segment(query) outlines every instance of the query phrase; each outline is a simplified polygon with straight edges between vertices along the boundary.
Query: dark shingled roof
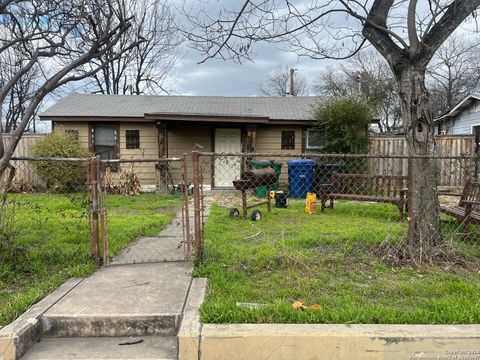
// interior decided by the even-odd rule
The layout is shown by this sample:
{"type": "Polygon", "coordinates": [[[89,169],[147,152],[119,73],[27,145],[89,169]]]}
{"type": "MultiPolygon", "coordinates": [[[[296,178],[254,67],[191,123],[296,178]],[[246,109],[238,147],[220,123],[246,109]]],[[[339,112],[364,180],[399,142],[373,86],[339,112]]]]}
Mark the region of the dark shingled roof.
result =
{"type": "Polygon", "coordinates": [[[146,114],[163,114],[213,116],[244,117],[264,117],[277,120],[313,120],[312,106],[319,102],[319,97],[232,97],[210,96],[155,96],[80,94],[71,94],[56,103],[41,114],[42,119],[47,120],[51,117],[108,117],[123,118],[142,117],[146,114]]]}

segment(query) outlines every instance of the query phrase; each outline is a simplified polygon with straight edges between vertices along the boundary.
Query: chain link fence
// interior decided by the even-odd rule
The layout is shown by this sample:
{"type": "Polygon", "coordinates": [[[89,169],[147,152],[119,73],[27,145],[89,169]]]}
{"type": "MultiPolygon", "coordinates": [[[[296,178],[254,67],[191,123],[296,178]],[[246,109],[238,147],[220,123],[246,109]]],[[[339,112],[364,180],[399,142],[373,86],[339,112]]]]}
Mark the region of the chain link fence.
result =
{"type": "Polygon", "coordinates": [[[187,181],[186,157],[143,160],[101,160],[97,158],[75,159],[45,158],[26,158],[14,158],[6,172],[1,208],[2,235],[4,239],[1,243],[4,254],[9,251],[17,252],[32,249],[39,252],[43,246],[53,251],[47,256],[60,259],[64,253],[84,257],[92,256],[97,262],[107,264],[115,257],[114,263],[166,261],[172,256],[179,261],[180,254],[168,253],[161,242],[143,246],[128,262],[124,255],[139,244],[131,241],[146,235],[155,239],[164,238],[171,242],[171,246],[180,249],[182,259],[188,258],[191,251],[188,206],[194,186],[187,181]]]}
{"type": "MultiPolygon", "coordinates": [[[[32,262],[54,264],[61,259],[69,256],[74,257],[88,258],[89,254],[88,199],[89,187],[87,183],[89,159],[14,158],[6,172],[2,192],[1,214],[2,246],[5,253],[13,252],[24,255],[32,262]]],[[[8,258],[13,258],[12,254],[4,257],[4,262],[8,258]]]]}
{"type": "Polygon", "coordinates": [[[92,252],[88,219],[90,209],[88,177],[88,159],[15,158],[4,173],[0,203],[0,324],[6,324],[13,320],[27,308],[68,278],[88,274],[96,265],[91,259],[92,252]]]}
{"type": "Polygon", "coordinates": [[[191,240],[188,209],[193,186],[187,181],[186,156],[182,158],[141,160],[101,160],[97,157],[80,159],[40,158],[25,157],[13,159],[5,173],[0,201],[0,310],[0,324],[9,322],[28,305],[40,299],[44,294],[72,276],[87,276],[99,265],[189,260],[191,251],[191,240]]]}
{"type": "Polygon", "coordinates": [[[470,156],[435,156],[427,157],[321,154],[226,154],[193,152],[194,182],[199,187],[195,194],[195,245],[202,252],[206,204],[212,204],[229,216],[229,221],[252,221],[259,234],[258,238],[272,236],[287,237],[293,241],[303,241],[324,254],[341,254],[347,258],[352,257],[374,256],[396,264],[413,264],[439,263],[478,267],[480,263],[480,184],[478,180],[478,158],[470,156]],[[261,225],[264,217],[278,218],[278,225],[274,228],[261,225]],[[433,176],[424,176],[429,171],[433,176]]]}

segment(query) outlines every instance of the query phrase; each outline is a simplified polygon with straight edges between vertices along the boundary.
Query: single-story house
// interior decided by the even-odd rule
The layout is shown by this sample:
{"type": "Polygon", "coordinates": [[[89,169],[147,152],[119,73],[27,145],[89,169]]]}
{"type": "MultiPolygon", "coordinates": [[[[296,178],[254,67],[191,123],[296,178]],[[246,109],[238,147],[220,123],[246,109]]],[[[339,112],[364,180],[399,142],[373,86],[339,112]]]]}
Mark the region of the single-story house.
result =
{"type": "MultiPolygon", "coordinates": [[[[124,95],[71,94],[50,107],[40,115],[40,119],[51,121],[53,129],[61,126],[64,130],[77,134],[81,144],[104,159],[154,159],[162,157],[179,157],[194,150],[220,152],[252,152],[299,153],[315,149],[322,145],[318,136],[309,136],[309,129],[313,122],[312,108],[319,99],[315,97],[231,97],[209,96],[146,96],[124,95]]],[[[215,176],[216,164],[204,177],[205,183],[218,187],[231,186],[231,181],[239,176],[240,166],[233,162],[229,171],[222,169],[222,176],[215,176]]],[[[158,177],[153,163],[138,165],[140,182],[144,185],[155,185],[158,177]]],[[[190,177],[192,173],[191,161],[188,162],[190,177]]],[[[177,181],[181,181],[177,173],[177,181]]]]}
{"type": "Polygon", "coordinates": [[[435,119],[436,127],[435,133],[439,135],[475,135],[477,139],[477,143],[479,143],[480,137],[480,94],[471,94],[461,101],[450,110],[441,116],[435,119]]]}

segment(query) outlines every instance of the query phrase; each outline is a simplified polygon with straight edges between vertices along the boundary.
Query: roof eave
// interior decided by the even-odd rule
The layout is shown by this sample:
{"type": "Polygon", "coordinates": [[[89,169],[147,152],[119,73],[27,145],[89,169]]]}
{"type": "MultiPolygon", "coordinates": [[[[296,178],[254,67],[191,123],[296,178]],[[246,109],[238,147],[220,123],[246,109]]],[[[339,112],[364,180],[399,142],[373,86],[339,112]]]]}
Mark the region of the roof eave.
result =
{"type": "Polygon", "coordinates": [[[449,111],[441,116],[435,119],[434,118],[434,122],[437,122],[451,118],[457,115],[461,112],[460,110],[466,105],[470,104],[472,99],[479,100],[480,100],[480,95],[475,94],[471,94],[459,102],[449,111]]]}
{"type": "Polygon", "coordinates": [[[155,121],[177,121],[200,122],[223,122],[225,121],[239,123],[269,123],[269,117],[253,116],[234,116],[230,115],[210,114],[188,114],[166,113],[147,113],[143,116],[148,120],[155,121]]]}
{"type": "Polygon", "coordinates": [[[40,116],[40,120],[45,121],[85,122],[107,122],[111,121],[122,122],[151,122],[156,121],[175,122],[222,123],[253,124],[276,125],[303,125],[307,126],[312,124],[314,120],[304,119],[271,119],[267,117],[249,116],[237,116],[215,115],[193,115],[171,114],[146,114],[142,117],[112,116],[84,116],[77,115],[73,116],[57,115],[50,115],[46,114],[40,116]]]}
{"type": "Polygon", "coordinates": [[[143,122],[150,121],[144,118],[146,117],[122,116],[86,116],[82,115],[82,116],[77,115],[71,116],[73,115],[64,116],[66,115],[47,115],[49,114],[43,115],[38,116],[40,120],[45,121],[82,121],[99,121],[97,122],[106,121],[104,122],[112,121],[120,121],[125,122],[129,121],[136,122],[143,122]]]}

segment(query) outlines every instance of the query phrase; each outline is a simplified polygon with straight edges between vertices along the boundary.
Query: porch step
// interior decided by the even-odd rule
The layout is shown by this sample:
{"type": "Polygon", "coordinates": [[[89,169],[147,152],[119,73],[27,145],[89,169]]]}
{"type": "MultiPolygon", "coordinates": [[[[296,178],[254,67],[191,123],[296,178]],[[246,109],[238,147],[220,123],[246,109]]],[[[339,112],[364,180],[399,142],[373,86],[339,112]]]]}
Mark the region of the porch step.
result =
{"type": "Polygon", "coordinates": [[[143,336],[145,337],[126,337],[80,338],[49,338],[41,339],[21,360],[42,360],[87,359],[91,360],[98,359],[109,359],[160,360],[172,360],[177,359],[178,346],[176,337],[143,336]],[[120,344],[130,344],[128,345],[118,345],[120,344]]]}
{"type": "Polygon", "coordinates": [[[68,316],[49,315],[41,317],[42,331],[43,335],[51,337],[111,337],[134,336],[151,335],[172,336],[176,335],[181,318],[179,314],[163,314],[161,315],[147,315],[95,316],[88,315],[68,316]]]}
{"type": "Polygon", "coordinates": [[[41,322],[43,335],[49,337],[86,337],[105,336],[112,337],[153,335],[172,336],[177,333],[185,301],[191,282],[190,274],[192,267],[191,263],[177,262],[171,263],[141,264],[118,266],[113,266],[101,269],[90,277],[84,280],[63,298],[42,315],[41,322]]]}

